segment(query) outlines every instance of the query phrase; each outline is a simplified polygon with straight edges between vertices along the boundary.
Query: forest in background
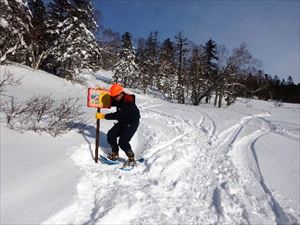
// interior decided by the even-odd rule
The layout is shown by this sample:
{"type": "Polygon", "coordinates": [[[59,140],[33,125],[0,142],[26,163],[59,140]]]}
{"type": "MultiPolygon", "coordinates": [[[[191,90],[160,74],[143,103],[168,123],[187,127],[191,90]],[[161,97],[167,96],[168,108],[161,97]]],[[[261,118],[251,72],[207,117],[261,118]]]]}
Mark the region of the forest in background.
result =
{"type": "Polygon", "coordinates": [[[122,83],[126,87],[137,88],[146,93],[152,90],[159,92],[167,99],[182,104],[189,104],[212,103],[217,107],[221,107],[224,102],[228,107],[239,97],[252,98],[282,102],[300,103],[300,84],[294,84],[292,77],[280,80],[278,75],[267,74],[262,69],[262,63],[253,56],[244,43],[231,50],[211,39],[202,44],[196,44],[187,39],[183,32],[178,32],[174,37],[163,40],[159,40],[159,32],[152,30],[146,38],[134,37],[128,32],[121,34],[103,26],[101,22],[100,10],[96,11],[92,0],[53,0],[46,6],[42,0],[0,0],[0,63],[4,64],[11,61],[26,65],[36,69],[40,69],[75,82],[81,82],[80,71],[88,69],[94,71],[101,69],[114,71],[114,81],[122,83]]]}

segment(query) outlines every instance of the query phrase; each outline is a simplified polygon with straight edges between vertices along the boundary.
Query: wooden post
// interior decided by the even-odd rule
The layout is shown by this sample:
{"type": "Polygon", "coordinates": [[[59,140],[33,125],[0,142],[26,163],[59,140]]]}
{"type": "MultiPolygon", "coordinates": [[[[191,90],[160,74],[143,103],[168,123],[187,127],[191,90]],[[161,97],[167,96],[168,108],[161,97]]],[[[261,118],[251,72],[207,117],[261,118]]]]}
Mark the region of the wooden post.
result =
{"type": "MultiPolygon", "coordinates": [[[[100,131],[100,119],[97,119],[96,124],[96,136],[95,151],[95,162],[98,163],[98,151],[99,147],[100,131]]],[[[100,113],[100,108],[97,108],[97,113],[100,113]]]]}

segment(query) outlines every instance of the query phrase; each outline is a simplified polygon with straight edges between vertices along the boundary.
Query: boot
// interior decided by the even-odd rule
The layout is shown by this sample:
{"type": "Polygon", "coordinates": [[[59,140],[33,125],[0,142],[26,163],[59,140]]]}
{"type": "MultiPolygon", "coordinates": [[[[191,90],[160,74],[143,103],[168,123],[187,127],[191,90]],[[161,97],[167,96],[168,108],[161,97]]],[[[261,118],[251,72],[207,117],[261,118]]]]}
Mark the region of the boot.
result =
{"type": "Polygon", "coordinates": [[[134,167],[136,164],[135,158],[133,152],[130,152],[133,154],[127,154],[128,158],[127,162],[125,163],[125,167],[134,167]]]}
{"type": "Polygon", "coordinates": [[[119,157],[118,152],[111,151],[113,152],[109,154],[107,158],[113,161],[115,161],[119,159],[119,157]]]}

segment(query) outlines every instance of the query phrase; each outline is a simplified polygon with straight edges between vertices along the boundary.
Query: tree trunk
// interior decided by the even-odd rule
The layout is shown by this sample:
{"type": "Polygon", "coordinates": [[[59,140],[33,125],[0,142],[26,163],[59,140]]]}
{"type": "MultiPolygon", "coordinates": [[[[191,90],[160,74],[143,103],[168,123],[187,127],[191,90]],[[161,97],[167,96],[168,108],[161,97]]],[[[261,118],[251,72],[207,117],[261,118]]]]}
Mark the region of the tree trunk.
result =
{"type": "Polygon", "coordinates": [[[214,105],[216,108],[217,104],[218,96],[218,92],[216,90],[215,94],[214,105]]]}
{"type": "Polygon", "coordinates": [[[224,100],[226,100],[226,106],[228,107],[230,104],[230,97],[228,97],[224,100]]]}
{"type": "Polygon", "coordinates": [[[46,56],[48,55],[48,50],[47,52],[43,52],[38,58],[37,63],[36,61],[34,69],[37,70],[40,68],[41,63],[46,56]]]}
{"type": "Polygon", "coordinates": [[[184,95],[184,91],[180,86],[178,89],[178,99],[177,99],[179,104],[184,104],[185,102],[184,95]]]}
{"type": "Polygon", "coordinates": [[[207,105],[209,102],[210,97],[208,95],[205,97],[205,101],[207,105]]]}
{"type": "Polygon", "coordinates": [[[224,91],[222,90],[220,90],[219,98],[218,107],[219,108],[223,107],[222,106],[222,100],[224,95],[224,91]]]}

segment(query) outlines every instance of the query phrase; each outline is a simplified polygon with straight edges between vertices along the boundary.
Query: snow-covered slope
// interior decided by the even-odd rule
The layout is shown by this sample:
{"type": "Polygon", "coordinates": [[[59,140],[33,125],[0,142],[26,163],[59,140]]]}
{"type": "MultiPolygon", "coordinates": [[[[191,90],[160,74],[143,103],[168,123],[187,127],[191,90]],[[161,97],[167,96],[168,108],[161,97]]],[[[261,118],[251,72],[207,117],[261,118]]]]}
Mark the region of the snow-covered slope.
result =
{"type": "MultiPolygon", "coordinates": [[[[18,87],[9,90],[7,94],[13,95],[21,99],[27,99],[33,95],[52,93],[53,97],[72,96],[79,97],[81,103],[85,109],[88,125],[82,134],[73,131],[62,137],[54,138],[29,132],[21,134],[6,127],[2,115],[1,120],[1,224],[164,224],[291,224],[300,222],[299,187],[299,105],[285,104],[281,107],[275,107],[273,103],[253,100],[245,102],[241,100],[229,108],[218,109],[208,105],[193,106],[170,103],[159,98],[143,95],[134,90],[127,90],[136,94],[137,104],[142,112],[141,124],[131,143],[136,154],[145,158],[145,162],[130,172],[119,170],[120,165],[109,166],[100,163],[95,165],[92,156],[94,151],[95,133],[95,109],[86,108],[86,87],[76,85],[41,71],[34,71],[26,67],[16,65],[7,67],[10,72],[22,78],[22,84],[18,87]]],[[[83,74],[90,86],[98,85],[108,87],[111,74],[106,71],[101,71],[93,75],[83,74]]],[[[110,150],[106,140],[106,134],[114,121],[101,121],[101,152],[106,153],[110,150]]],[[[1,74],[5,68],[1,66],[1,74]]]]}

